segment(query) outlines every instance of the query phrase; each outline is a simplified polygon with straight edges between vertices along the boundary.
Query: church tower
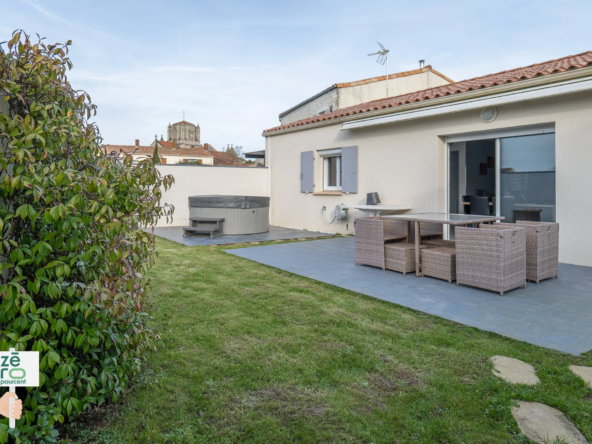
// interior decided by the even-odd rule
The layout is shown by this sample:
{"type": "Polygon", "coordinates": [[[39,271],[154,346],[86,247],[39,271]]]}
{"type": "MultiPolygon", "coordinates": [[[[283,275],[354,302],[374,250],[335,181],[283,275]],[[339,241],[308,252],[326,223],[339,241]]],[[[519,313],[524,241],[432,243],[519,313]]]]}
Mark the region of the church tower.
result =
{"type": "Polygon", "coordinates": [[[184,120],[171,125],[169,124],[167,136],[168,141],[174,141],[176,146],[180,148],[203,148],[200,139],[200,131],[199,124],[195,125],[184,120]]]}

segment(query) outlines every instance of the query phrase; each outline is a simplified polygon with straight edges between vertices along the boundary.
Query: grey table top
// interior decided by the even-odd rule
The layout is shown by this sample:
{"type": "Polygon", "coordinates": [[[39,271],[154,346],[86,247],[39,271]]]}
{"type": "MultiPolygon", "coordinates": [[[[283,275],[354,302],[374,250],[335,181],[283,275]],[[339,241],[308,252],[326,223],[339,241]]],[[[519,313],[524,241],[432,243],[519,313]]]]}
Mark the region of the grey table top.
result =
{"type": "Polygon", "coordinates": [[[455,225],[464,225],[485,222],[491,222],[505,219],[504,217],[498,216],[471,215],[448,213],[418,213],[416,214],[407,214],[387,216],[381,216],[384,217],[411,221],[424,222],[428,222],[455,225]]]}
{"type": "Polygon", "coordinates": [[[411,207],[407,205],[384,205],[378,204],[380,205],[358,205],[348,206],[363,211],[367,210],[378,211],[399,211],[410,210],[411,207]]]}

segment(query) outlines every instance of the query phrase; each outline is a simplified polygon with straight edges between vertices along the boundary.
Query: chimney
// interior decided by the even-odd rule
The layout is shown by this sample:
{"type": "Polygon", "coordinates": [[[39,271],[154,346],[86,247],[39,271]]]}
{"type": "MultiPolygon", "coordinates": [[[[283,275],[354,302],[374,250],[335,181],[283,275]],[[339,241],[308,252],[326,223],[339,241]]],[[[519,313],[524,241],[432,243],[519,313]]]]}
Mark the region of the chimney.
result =
{"type": "Polygon", "coordinates": [[[420,69],[423,68],[424,68],[424,64],[425,60],[419,60],[420,69]]]}
{"type": "Polygon", "coordinates": [[[135,142],[135,146],[138,147],[139,147],[139,139],[136,139],[135,142]]]}

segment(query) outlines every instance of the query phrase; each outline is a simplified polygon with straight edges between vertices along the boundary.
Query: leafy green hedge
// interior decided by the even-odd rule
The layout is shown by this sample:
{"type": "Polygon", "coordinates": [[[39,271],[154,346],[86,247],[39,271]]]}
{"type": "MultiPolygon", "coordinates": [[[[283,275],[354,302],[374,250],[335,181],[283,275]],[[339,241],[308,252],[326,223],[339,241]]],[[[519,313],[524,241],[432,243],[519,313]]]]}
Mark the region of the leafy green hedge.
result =
{"type": "Polygon", "coordinates": [[[155,166],[159,161],[157,151],[152,158],[132,166],[132,156],[105,152],[97,127],[88,120],[97,112],[87,92],[73,90],[65,75],[72,65],[67,55],[70,43],[47,45],[42,38],[35,42],[22,31],[15,31],[0,56],[0,99],[9,102],[9,113],[0,115],[0,261],[2,271],[0,282],[0,349],[35,350],[40,352],[40,388],[28,388],[23,403],[23,416],[10,431],[7,418],[0,421],[0,443],[5,443],[11,434],[17,442],[57,442],[60,425],[80,413],[109,401],[116,402],[140,366],[143,353],[153,346],[158,334],[146,326],[151,306],[146,296],[144,274],[154,261],[153,237],[135,227],[152,225],[160,217],[172,217],[173,208],[160,203],[161,189],[167,189],[175,180],[170,176],[162,177],[155,166]]]}

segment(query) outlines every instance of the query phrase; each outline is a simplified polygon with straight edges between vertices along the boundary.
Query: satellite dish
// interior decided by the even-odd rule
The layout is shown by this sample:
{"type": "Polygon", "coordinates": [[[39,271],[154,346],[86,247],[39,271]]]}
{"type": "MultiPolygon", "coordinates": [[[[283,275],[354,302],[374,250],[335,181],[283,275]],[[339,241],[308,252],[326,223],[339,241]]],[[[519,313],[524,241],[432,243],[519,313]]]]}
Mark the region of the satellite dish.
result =
{"type": "Polygon", "coordinates": [[[389,50],[384,47],[380,42],[376,42],[380,46],[381,50],[375,53],[369,54],[367,56],[371,56],[378,55],[377,62],[383,65],[387,64],[386,65],[386,96],[388,99],[388,58],[389,50]]]}

